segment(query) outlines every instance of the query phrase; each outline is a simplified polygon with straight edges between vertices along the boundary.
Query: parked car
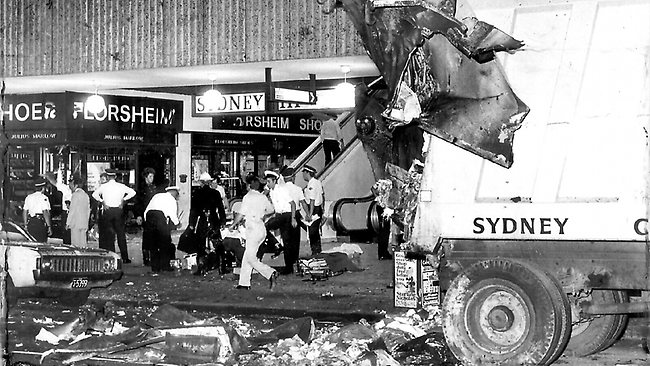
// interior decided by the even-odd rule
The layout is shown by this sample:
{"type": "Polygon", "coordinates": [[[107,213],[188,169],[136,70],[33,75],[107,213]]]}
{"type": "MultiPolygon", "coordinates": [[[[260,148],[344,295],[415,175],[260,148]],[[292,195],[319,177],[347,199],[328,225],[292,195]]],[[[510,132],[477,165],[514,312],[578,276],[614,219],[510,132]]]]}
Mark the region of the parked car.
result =
{"type": "Polygon", "coordinates": [[[0,227],[0,240],[6,246],[7,292],[9,303],[15,303],[20,297],[56,297],[63,305],[76,306],[84,304],[87,300],[92,288],[106,287],[115,281],[120,279],[123,273],[120,255],[102,249],[73,247],[68,245],[61,245],[37,242],[30,234],[19,225],[12,221],[3,221],[0,227]]]}

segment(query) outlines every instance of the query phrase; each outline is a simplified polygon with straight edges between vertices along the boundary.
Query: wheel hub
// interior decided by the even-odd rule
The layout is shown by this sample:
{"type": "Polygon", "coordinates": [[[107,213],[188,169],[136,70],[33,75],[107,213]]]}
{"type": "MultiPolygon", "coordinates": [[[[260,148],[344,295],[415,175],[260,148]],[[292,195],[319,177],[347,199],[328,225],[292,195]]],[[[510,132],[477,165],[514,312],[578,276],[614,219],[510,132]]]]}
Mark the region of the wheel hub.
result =
{"type": "Polygon", "coordinates": [[[497,306],[489,312],[487,318],[490,325],[494,330],[502,332],[509,330],[512,326],[514,322],[514,315],[512,311],[508,308],[504,306],[497,306]]]}
{"type": "MultiPolygon", "coordinates": [[[[479,291],[474,299],[479,301],[473,302],[476,306],[478,323],[474,335],[475,336],[495,345],[503,352],[517,347],[525,338],[529,330],[530,314],[525,300],[518,294],[506,288],[498,286],[485,288],[485,292],[479,291]]],[[[478,340],[477,345],[483,342],[478,340]]]]}

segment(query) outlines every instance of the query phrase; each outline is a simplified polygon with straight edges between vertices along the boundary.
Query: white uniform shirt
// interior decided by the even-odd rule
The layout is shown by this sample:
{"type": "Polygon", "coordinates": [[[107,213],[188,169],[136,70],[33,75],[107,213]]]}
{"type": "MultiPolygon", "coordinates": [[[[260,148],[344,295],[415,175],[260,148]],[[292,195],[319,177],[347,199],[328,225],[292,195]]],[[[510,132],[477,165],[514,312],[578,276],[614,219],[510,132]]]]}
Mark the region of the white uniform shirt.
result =
{"type": "Polygon", "coordinates": [[[301,188],[296,185],[292,182],[287,182],[285,184],[289,191],[291,195],[291,197],[296,204],[297,209],[299,208],[298,204],[299,206],[300,201],[304,201],[305,197],[303,192],[301,188]]]}
{"type": "Polygon", "coordinates": [[[285,183],[283,184],[277,184],[270,192],[270,198],[276,213],[282,213],[291,212],[291,208],[290,204],[293,200],[292,195],[289,190],[285,183]]]}
{"type": "Polygon", "coordinates": [[[115,208],[120,206],[122,204],[122,200],[126,201],[134,197],[136,193],[133,189],[121,183],[119,183],[114,180],[111,180],[106,183],[100,185],[98,189],[93,192],[92,197],[97,201],[105,203],[106,206],[115,208]]]}
{"type": "Polygon", "coordinates": [[[46,210],[51,210],[50,202],[46,195],[39,191],[29,194],[25,199],[23,210],[27,211],[29,216],[32,217],[41,214],[46,210]]]}
{"type": "Polygon", "coordinates": [[[273,213],[274,209],[271,203],[265,195],[256,190],[251,189],[243,198],[241,204],[239,212],[247,219],[252,220],[262,220],[265,215],[273,213]]]}
{"type": "Polygon", "coordinates": [[[157,210],[162,212],[167,217],[176,225],[180,223],[177,212],[178,212],[178,207],[176,199],[168,192],[162,192],[154,195],[151,199],[145,210],[144,214],[145,218],[148,212],[152,210],[157,210]]]}
{"type": "Polygon", "coordinates": [[[312,200],[314,200],[314,206],[321,206],[323,203],[323,189],[322,185],[320,181],[313,176],[309,181],[304,191],[304,195],[308,203],[312,200]]]}
{"type": "Polygon", "coordinates": [[[62,194],[62,206],[63,210],[68,211],[69,211],[69,203],[66,203],[66,201],[71,202],[72,192],[68,185],[61,183],[57,183],[56,186],[57,190],[59,190],[62,194]]]}

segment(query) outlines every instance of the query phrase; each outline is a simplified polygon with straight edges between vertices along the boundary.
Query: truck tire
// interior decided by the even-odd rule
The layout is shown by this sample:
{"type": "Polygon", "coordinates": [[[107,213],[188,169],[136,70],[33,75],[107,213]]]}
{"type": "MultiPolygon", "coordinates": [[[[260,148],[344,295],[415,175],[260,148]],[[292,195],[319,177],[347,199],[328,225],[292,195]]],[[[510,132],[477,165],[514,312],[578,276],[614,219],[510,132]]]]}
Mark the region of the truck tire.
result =
{"type": "Polygon", "coordinates": [[[445,337],[450,348],[456,357],[465,365],[549,365],[563,353],[570,335],[571,309],[567,298],[557,281],[541,270],[528,263],[516,260],[502,259],[493,259],[479,262],[466,269],[454,279],[446,293],[443,303],[443,328],[445,337]]]}
{"type": "MultiPolygon", "coordinates": [[[[590,316],[581,318],[573,324],[571,336],[567,349],[567,354],[581,357],[590,355],[601,351],[613,345],[620,337],[626,328],[629,316],[626,314],[614,314],[610,315],[604,315],[590,316]]],[[[628,302],[629,299],[626,292],[610,290],[593,290],[590,296],[582,299],[596,303],[619,303],[628,302]]],[[[579,301],[571,301],[573,308],[573,314],[577,320],[579,316],[579,301]]]]}
{"type": "Polygon", "coordinates": [[[57,298],[60,304],[65,306],[76,307],[84,305],[87,301],[89,297],[90,293],[89,289],[85,290],[76,290],[78,291],[65,290],[61,291],[57,298]]]}

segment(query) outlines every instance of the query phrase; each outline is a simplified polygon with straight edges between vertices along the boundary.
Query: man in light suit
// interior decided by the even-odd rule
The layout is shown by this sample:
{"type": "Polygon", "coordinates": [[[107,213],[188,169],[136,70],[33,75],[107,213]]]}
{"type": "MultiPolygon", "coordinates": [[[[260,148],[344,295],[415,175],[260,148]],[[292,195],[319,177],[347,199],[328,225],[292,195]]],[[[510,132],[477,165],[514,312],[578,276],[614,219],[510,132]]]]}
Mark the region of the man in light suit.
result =
{"type": "Polygon", "coordinates": [[[78,247],[87,247],[87,235],[90,213],[90,202],[88,194],[83,189],[83,179],[75,174],[70,180],[69,184],[72,192],[66,224],[66,229],[70,230],[71,238],[71,245],[78,247]]]}

